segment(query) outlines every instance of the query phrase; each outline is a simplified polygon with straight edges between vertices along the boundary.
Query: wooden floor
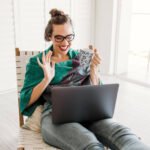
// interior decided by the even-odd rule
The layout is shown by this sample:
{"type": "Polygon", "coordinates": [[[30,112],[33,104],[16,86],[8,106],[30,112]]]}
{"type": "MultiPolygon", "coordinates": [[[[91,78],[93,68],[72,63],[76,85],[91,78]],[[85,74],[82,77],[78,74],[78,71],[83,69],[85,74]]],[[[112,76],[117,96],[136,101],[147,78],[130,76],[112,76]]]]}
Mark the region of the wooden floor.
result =
{"type": "MultiPolygon", "coordinates": [[[[105,76],[106,77],[102,77],[103,83],[111,83],[116,82],[120,83],[120,87],[117,102],[114,118],[114,119],[123,124],[131,128],[137,135],[141,137],[143,142],[150,145],[150,93],[150,89],[134,84],[124,81],[118,79],[113,77],[109,77],[105,76]]],[[[0,150],[14,150],[16,149],[17,139],[18,121],[17,98],[16,93],[17,92],[13,91],[8,93],[2,94],[0,94],[0,107],[1,105],[0,114],[0,150]]]]}

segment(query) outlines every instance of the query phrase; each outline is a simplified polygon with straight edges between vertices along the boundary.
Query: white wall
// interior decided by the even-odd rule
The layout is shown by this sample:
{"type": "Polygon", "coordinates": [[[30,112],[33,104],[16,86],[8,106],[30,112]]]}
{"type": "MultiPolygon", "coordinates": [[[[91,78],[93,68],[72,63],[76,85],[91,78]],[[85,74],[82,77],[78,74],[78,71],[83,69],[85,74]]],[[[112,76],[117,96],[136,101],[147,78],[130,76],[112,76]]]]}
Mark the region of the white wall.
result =
{"type": "Polygon", "coordinates": [[[117,3],[116,0],[96,0],[96,18],[95,41],[95,45],[96,47],[99,51],[101,55],[102,60],[101,64],[100,69],[101,74],[112,74],[114,69],[113,62],[114,64],[115,46],[114,48],[115,40],[116,20],[116,7],[117,3]]]}
{"type": "Polygon", "coordinates": [[[132,4],[132,0],[119,0],[118,3],[118,20],[116,40],[116,54],[117,52],[115,63],[115,74],[122,74],[127,72],[128,66],[128,52],[130,47],[129,46],[130,37],[131,19],[132,4]]]}
{"type": "Polygon", "coordinates": [[[61,9],[62,10],[70,15],[73,21],[75,29],[75,35],[76,33],[75,39],[73,43],[73,47],[76,48],[81,48],[86,47],[93,42],[93,33],[94,23],[92,22],[94,17],[94,13],[93,9],[94,1],[92,0],[75,0],[77,1],[71,0],[64,1],[54,0],[31,0],[33,1],[27,0],[16,0],[15,3],[16,8],[14,9],[17,9],[16,14],[17,33],[16,38],[17,36],[17,47],[18,47],[22,50],[40,50],[44,49],[50,45],[50,43],[45,43],[44,38],[44,31],[48,21],[49,21],[50,17],[49,11],[53,8],[61,9]]]}
{"type": "Polygon", "coordinates": [[[75,39],[73,43],[73,47],[76,48],[87,48],[90,44],[94,44],[94,36],[93,36],[95,25],[94,27],[95,13],[95,9],[94,11],[95,5],[95,1],[93,0],[72,0],[71,3],[71,11],[72,19],[74,24],[75,32],[75,39]]]}
{"type": "Polygon", "coordinates": [[[132,0],[96,0],[96,30],[95,34],[96,38],[95,43],[96,46],[100,52],[101,53],[102,61],[100,68],[101,74],[119,74],[127,72],[128,59],[129,41],[130,30],[131,16],[131,6],[132,0]]]}
{"type": "Polygon", "coordinates": [[[13,17],[13,5],[12,0],[7,0],[3,1],[0,1],[0,92],[3,91],[8,91],[15,88],[16,86],[16,81],[15,62],[15,49],[14,34],[13,17]]]}
{"type": "Polygon", "coordinates": [[[16,0],[15,2],[14,0],[15,6],[15,13],[16,21],[15,19],[16,29],[16,47],[18,47],[22,50],[40,50],[45,48],[44,35],[43,36],[45,24],[44,23],[45,16],[44,11],[44,1],[42,0],[16,0]]]}

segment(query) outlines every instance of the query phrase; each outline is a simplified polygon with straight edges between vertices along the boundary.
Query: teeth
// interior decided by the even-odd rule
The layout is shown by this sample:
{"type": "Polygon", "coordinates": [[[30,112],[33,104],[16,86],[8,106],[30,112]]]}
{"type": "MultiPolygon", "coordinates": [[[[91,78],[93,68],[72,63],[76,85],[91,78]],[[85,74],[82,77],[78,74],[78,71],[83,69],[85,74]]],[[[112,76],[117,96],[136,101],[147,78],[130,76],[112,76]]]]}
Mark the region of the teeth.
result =
{"type": "Polygon", "coordinates": [[[66,47],[60,47],[63,48],[68,48],[66,47]]]}
{"type": "Polygon", "coordinates": [[[60,46],[60,48],[64,50],[67,49],[68,46],[60,46]]]}

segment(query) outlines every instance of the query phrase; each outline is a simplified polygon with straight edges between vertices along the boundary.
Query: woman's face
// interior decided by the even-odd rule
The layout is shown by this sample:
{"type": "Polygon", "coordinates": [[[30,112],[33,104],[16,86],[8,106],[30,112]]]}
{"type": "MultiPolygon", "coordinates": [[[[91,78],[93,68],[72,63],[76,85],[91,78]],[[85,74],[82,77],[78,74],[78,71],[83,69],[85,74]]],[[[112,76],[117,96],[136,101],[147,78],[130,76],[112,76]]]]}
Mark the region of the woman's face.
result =
{"type": "Polygon", "coordinates": [[[72,27],[69,23],[66,23],[62,25],[53,25],[53,32],[51,38],[50,36],[50,40],[53,42],[53,46],[54,50],[57,54],[65,55],[67,54],[69,49],[71,46],[72,41],[74,37],[74,35],[72,27]]]}

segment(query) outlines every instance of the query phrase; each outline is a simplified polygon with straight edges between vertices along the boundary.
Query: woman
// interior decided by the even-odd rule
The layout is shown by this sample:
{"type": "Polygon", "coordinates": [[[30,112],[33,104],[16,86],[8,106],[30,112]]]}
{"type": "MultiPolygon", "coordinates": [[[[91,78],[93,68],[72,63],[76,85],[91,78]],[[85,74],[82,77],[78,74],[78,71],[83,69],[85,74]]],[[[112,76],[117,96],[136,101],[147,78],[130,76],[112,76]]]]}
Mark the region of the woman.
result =
{"type": "Polygon", "coordinates": [[[69,123],[58,125],[53,124],[51,114],[52,109],[51,108],[52,104],[48,100],[47,102],[47,97],[50,98],[50,90],[51,86],[60,85],[78,85],[93,84],[95,85],[100,84],[97,71],[101,60],[97,50],[93,50],[94,54],[93,58],[90,65],[88,64],[86,69],[81,67],[79,61],[79,52],[76,51],[70,48],[75,35],[74,34],[71,18],[63,12],[55,9],[50,10],[51,20],[49,21],[45,30],[45,40],[53,42],[51,47],[50,47],[42,53],[39,54],[30,59],[26,69],[27,69],[24,84],[20,94],[20,108],[22,113],[27,116],[31,116],[37,106],[44,105],[44,109],[42,113],[41,124],[41,130],[44,141],[49,144],[64,150],[100,150],[104,149],[104,144],[114,150],[146,150],[150,149],[140,141],[137,136],[132,133],[129,129],[115,122],[111,119],[102,120],[88,124],[73,123],[69,123]]]}

